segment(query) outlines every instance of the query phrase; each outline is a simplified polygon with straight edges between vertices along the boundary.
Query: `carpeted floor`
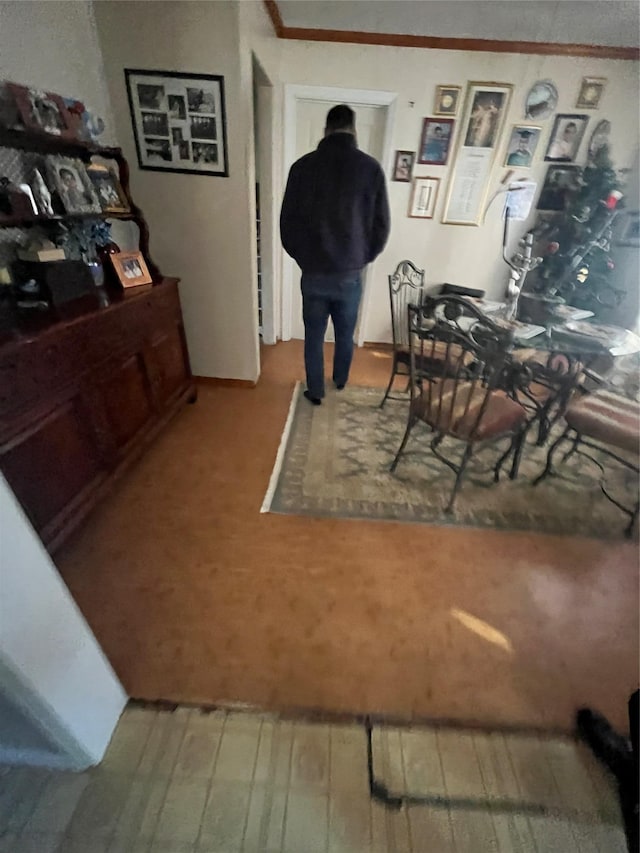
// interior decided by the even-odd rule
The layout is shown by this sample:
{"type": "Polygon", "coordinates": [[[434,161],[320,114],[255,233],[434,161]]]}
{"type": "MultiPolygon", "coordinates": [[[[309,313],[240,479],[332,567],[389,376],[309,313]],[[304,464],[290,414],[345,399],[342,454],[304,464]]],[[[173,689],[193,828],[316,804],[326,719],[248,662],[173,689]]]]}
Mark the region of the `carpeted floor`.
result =
{"type": "MultiPolygon", "coordinates": [[[[609,538],[623,536],[629,519],[597,488],[601,470],[581,454],[574,454],[561,465],[562,453],[558,454],[554,473],[535,487],[531,483],[545,468],[549,444],[563,431],[562,423],[544,447],[535,446],[536,430],[532,429],[522,457],[518,479],[511,481],[508,477],[510,460],[505,464],[499,484],[494,483],[493,470],[497,461],[509,447],[510,438],[482,446],[470,460],[453,513],[445,512],[456,475],[430,451],[432,434],[423,423],[416,424],[394,474],[389,470],[405,431],[407,402],[390,401],[380,410],[380,388],[350,387],[341,392],[329,391],[321,407],[310,406],[301,394],[301,384],[295,388],[287,429],[285,453],[274,471],[278,485],[265,503],[270,511],[342,518],[386,519],[447,525],[461,525],[609,538]]],[[[608,488],[624,505],[633,506],[638,490],[638,477],[628,469],[604,460],[608,488]]],[[[463,443],[447,438],[440,444],[440,453],[456,462],[460,459],[463,443]]]]}
{"type": "MultiPolygon", "coordinates": [[[[637,544],[497,530],[267,514],[260,513],[295,382],[302,374],[302,345],[292,342],[263,349],[263,375],[256,389],[202,386],[199,401],[180,414],[56,558],[61,573],[131,696],[199,703],[244,702],[277,709],[294,708],[383,713],[404,718],[438,718],[568,729],[579,704],[597,706],[622,728],[626,719],[626,699],[638,678],[638,607],[637,544]]],[[[384,387],[390,364],[388,352],[359,350],[352,371],[353,385],[384,387]]]]}

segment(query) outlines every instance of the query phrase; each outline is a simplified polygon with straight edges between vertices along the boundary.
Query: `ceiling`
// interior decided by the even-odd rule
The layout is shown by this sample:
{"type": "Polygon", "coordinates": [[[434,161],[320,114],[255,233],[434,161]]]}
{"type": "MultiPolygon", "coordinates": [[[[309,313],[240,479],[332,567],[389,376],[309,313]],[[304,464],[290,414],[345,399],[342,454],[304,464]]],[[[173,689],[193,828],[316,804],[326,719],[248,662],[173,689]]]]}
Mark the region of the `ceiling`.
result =
{"type": "Polygon", "coordinates": [[[429,37],[460,38],[627,47],[638,47],[640,43],[640,3],[636,0],[278,0],[277,4],[285,28],[300,28],[353,31],[383,34],[406,34],[429,37]]]}

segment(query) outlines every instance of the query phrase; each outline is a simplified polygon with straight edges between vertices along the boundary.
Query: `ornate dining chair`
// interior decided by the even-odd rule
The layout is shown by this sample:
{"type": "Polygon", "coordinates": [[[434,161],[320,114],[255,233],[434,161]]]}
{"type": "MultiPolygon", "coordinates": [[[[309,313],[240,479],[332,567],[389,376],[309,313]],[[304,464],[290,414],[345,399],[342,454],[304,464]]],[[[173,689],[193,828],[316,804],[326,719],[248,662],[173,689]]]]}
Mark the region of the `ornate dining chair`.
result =
{"type": "Polygon", "coordinates": [[[499,458],[494,469],[494,481],[498,481],[501,468],[509,455],[514,454],[510,477],[516,478],[527,422],[527,411],[505,391],[518,384],[509,374],[522,368],[509,357],[513,342],[512,332],[496,324],[468,301],[459,296],[426,297],[421,306],[409,306],[407,310],[407,337],[410,343],[410,399],[407,425],[401,444],[390,469],[395,471],[414,427],[421,421],[432,430],[430,448],[436,457],[454,471],[456,477],[446,511],[452,511],[468,463],[472,455],[480,446],[506,437],[511,439],[506,451],[499,458]],[[440,445],[447,436],[462,443],[464,449],[459,463],[444,454],[440,445]]]}
{"type": "Polygon", "coordinates": [[[409,376],[409,361],[410,343],[407,337],[407,326],[406,322],[407,308],[408,304],[421,304],[424,294],[424,270],[420,270],[409,260],[403,260],[397,266],[393,274],[389,275],[388,280],[391,313],[393,348],[391,375],[379,408],[383,408],[387,399],[406,399],[391,396],[391,392],[396,376],[409,376]]]}
{"type": "Polygon", "coordinates": [[[567,353],[529,348],[514,349],[512,357],[522,365],[522,370],[517,373],[517,386],[514,390],[514,398],[518,400],[530,414],[529,421],[529,428],[537,427],[536,445],[541,446],[545,444],[553,427],[561,418],[574,392],[581,382],[583,373],[583,364],[580,358],[567,353]]]}
{"type": "MultiPolygon", "coordinates": [[[[549,449],[545,469],[535,481],[534,486],[552,474],[555,454],[564,442],[573,442],[562,459],[563,463],[576,452],[591,460],[602,472],[600,487],[603,494],[629,517],[629,522],[625,530],[625,535],[630,536],[638,517],[640,500],[629,506],[623,504],[608,491],[605,481],[606,472],[602,461],[592,454],[616,461],[636,474],[640,474],[640,403],[636,400],[629,399],[604,386],[593,392],[573,395],[564,413],[565,428],[549,449]]],[[[588,379],[596,382],[601,379],[589,371],[585,371],[588,379]]]]}

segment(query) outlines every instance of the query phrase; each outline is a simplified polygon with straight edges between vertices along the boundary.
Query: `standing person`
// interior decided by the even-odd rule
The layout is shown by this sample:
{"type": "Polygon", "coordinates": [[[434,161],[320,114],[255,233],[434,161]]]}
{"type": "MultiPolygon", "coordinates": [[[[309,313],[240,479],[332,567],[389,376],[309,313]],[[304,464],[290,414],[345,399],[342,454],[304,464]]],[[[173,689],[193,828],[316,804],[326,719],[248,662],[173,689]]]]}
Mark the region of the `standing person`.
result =
{"type": "Polygon", "coordinates": [[[280,219],[281,240],[286,252],[300,265],[305,333],[305,362],[307,386],[304,396],[315,405],[320,405],[325,392],[323,348],[328,319],[332,317],[335,333],[333,380],[340,391],[347,384],[353,353],[353,339],[361,296],[362,269],[380,254],[389,236],[390,218],[384,173],[377,161],[357,148],[354,111],[346,105],[332,107],[327,116],[324,136],[316,149],[294,163],[289,173],[280,219]]]}

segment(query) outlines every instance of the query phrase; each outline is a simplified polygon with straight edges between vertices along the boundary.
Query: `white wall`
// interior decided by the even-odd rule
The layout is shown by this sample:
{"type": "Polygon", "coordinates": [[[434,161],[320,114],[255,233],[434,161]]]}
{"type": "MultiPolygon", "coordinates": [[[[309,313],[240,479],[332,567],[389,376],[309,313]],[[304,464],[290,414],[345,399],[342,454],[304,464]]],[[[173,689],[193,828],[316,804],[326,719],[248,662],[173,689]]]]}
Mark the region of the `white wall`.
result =
{"type": "MultiPolygon", "coordinates": [[[[495,81],[511,83],[514,87],[505,127],[524,121],[524,101],[527,91],[537,79],[554,79],[559,91],[558,112],[577,112],[575,104],[582,76],[608,77],[608,83],[599,109],[593,112],[577,162],[584,163],[589,136],[596,122],[605,117],[612,122],[612,154],[617,168],[632,166],[638,146],[638,62],[623,61],[383,47],[276,39],[261,3],[246,2],[242,4],[244,24],[251,46],[275,86],[274,98],[281,109],[282,87],[289,83],[394,91],[398,93],[393,149],[418,150],[423,117],[432,115],[435,85],[445,83],[466,86],[468,81],[495,81]]],[[[490,297],[501,297],[509,275],[500,257],[502,233],[501,205],[496,201],[483,227],[444,225],[441,221],[450,167],[416,166],[415,175],[440,177],[440,191],[435,220],[414,220],[407,218],[410,184],[388,183],[393,226],[388,246],[375,265],[372,277],[372,298],[365,337],[371,341],[390,341],[390,327],[386,277],[400,259],[409,258],[425,269],[428,284],[447,282],[483,288],[490,297]]],[[[541,183],[548,167],[542,159],[554,118],[542,122],[543,130],[533,170],[516,170],[516,175],[529,175],[541,183]]],[[[503,134],[489,185],[493,192],[507,170],[502,165],[508,133],[503,134]]],[[[529,222],[513,229],[511,245],[535,220],[535,212],[529,222]]],[[[287,175],[280,174],[281,188],[287,175]]]]}
{"type": "Polygon", "coordinates": [[[79,769],[100,762],[126,700],[126,695],[94,637],[4,478],[0,475],[0,695],[7,697],[14,730],[0,732],[0,761],[38,763],[79,769]],[[18,727],[16,709],[22,712],[24,722],[18,727]],[[44,744],[36,732],[46,733],[44,744]],[[30,744],[28,735],[30,730],[35,734],[30,744]]]}
{"type": "Polygon", "coordinates": [[[134,198],[144,211],[151,233],[150,253],[165,274],[182,277],[181,297],[192,370],[197,375],[235,378],[256,381],[259,371],[255,253],[255,220],[250,52],[245,49],[241,62],[238,4],[230,2],[96,2],[94,6],[118,137],[131,166],[131,185],[134,198]],[[224,75],[229,156],[229,178],[143,171],[138,168],[123,71],[125,67],[224,75]]]}
{"type": "Polygon", "coordinates": [[[115,142],[113,119],[107,89],[103,81],[104,73],[91,4],[80,0],[41,2],[23,2],[19,0],[1,0],[0,5],[0,78],[38,87],[81,100],[90,111],[104,118],[106,126],[104,137],[105,143],[115,142]]]}

